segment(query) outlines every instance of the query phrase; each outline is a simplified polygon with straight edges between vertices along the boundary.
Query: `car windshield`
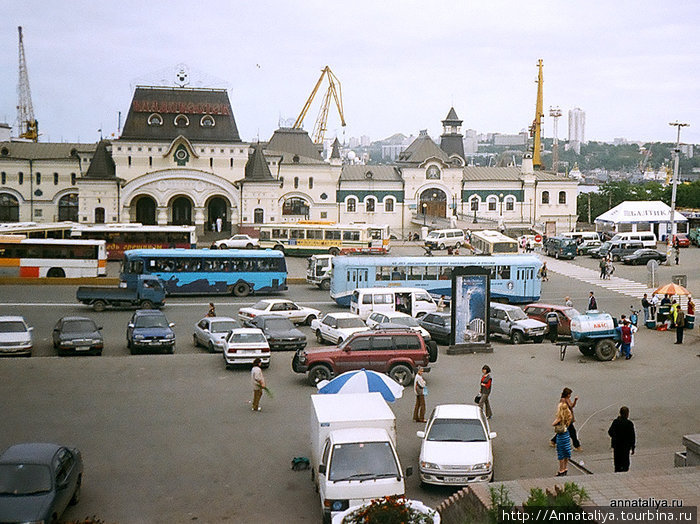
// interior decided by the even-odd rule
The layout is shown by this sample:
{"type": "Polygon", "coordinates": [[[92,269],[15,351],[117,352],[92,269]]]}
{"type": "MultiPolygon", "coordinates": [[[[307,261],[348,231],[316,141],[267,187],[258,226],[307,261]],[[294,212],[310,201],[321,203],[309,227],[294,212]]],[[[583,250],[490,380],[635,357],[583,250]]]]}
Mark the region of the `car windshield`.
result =
{"type": "Polygon", "coordinates": [[[404,325],[410,327],[418,327],[419,325],[416,319],[412,317],[397,317],[393,318],[390,318],[390,322],[394,324],[404,325]]]}
{"type": "Polygon", "coordinates": [[[508,311],[508,315],[512,321],[514,321],[525,320],[529,318],[521,309],[515,309],[508,311]]]}
{"type": "Polygon", "coordinates": [[[359,481],[385,477],[400,477],[400,472],[393,451],[389,442],[362,442],[360,443],[336,444],[333,448],[329,469],[328,477],[330,481],[355,480],[359,481]]]}
{"type": "Polygon", "coordinates": [[[239,323],[235,321],[231,320],[232,321],[219,321],[211,323],[211,332],[218,333],[227,332],[240,327],[239,323]]]}
{"type": "Polygon", "coordinates": [[[429,234],[428,232],[427,238],[436,239],[434,238],[439,238],[439,233],[435,232],[430,232],[429,234]]]}
{"type": "Polygon", "coordinates": [[[17,333],[26,332],[27,329],[24,323],[20,321],[2,321],[0,324],[0,332],[5,333],[17,333]]]}
{"type": "Polygon", "coordinates": [[[168,323],[166,318],[161,315],[144,315],[136,318],[135,323],[135,327],[142,328],[163,328],[168,327],[168,323]]]}
{"type": "Polygon", "coordinates": [[[351,328],[366,327],[365,323],[359,318],[341,318],[337,320],[337,327],[341,329],[346,328],[351,328]]]}
{"type": "Polygon", "coordinates": [[[483,427],[480,421],[476,419],[444,419],[436,418],[432,423],[427,438],[428,441],[450,442],[483,442],[487,440],[483,427]]]}
{"type": "Polygon", "coordinates": [[[283,331],[290,331],[295,329],[293,324],[290,320],[283,318],[277,318],[273,319],[269,319],[265,320],[264,325],[264,329],[270,330],[283,331]]]}
{"type": "Polygon", "coordinates": [[[236,344],[245,344],[258,343],[265,342],[266,339],[262,333],[233,333],[229,341],[230,342],[236,344]]]}
{"type": "Polygon", "coordinates": [[[252,309],[259,310],[267,310],[269,303],[265,301],[259,301],[259,302],[253,305],[252,308],[252,309]]]}
{"type": "Polygon", "coordinates": [[[52,484],[50,470],[47,466],[38,464],[0,464],[0,495],[28,495],[47,492],[51,490],[52,484]]]}
{"type": "Polygon", "coordinates": [[[81,333],[92,332],[97,330],[96,326],[94,322],[90,320],[73,320],[64,322],[63,327],[63,333],[81,333]]]}

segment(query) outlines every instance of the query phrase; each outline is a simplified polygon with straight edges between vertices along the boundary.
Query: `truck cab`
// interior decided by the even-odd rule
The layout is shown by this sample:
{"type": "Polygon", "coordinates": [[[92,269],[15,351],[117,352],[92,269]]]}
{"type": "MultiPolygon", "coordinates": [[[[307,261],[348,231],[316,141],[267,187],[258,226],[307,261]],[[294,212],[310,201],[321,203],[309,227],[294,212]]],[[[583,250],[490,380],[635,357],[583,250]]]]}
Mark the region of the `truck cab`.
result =
{"type": "Polygon", "coordinates": [[[325,254],[318,255],[312,255],[308,260],[306,279],[308,283],[318,286],[321,290],[330,290],[331,282],[331,272],[333,255],[325,254]]]}

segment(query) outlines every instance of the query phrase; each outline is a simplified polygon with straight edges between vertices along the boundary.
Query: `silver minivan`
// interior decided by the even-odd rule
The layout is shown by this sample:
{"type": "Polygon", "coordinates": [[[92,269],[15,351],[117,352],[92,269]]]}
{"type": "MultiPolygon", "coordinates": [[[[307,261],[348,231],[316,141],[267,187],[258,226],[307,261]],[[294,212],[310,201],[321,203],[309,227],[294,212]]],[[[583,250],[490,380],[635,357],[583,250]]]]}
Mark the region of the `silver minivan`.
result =
{"type": "Polygon", "coordinates": [[[430,232],[425,239],[425,246],[429,249],[436,249],[443,250],[449,247],[454,248],[458,248],[466,244],[466,239],[464,231],[460,229],[438,229],[430,232]]]}

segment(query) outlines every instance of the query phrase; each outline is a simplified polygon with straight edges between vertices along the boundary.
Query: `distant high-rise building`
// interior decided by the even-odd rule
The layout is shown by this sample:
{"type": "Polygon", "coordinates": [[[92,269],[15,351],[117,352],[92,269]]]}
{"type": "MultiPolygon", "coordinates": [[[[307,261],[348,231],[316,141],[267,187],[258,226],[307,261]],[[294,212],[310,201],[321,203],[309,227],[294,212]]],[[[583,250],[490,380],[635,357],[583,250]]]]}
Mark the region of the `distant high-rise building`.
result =
{"type": "Polygon", "coordinates": [[[360,141],[358,138],[354,137],[350,137],[348,140],[348,148],[353,149],[354,149],[360,146],[360,141]]]}
{"type": "Polygon", "coordinates": [[[371,143],[370,137],[366,135],[362,135],[360,138],[360,146],[363,147],[369,147],[371,143]]]}
{"type": "Polygon", "coordinates": [[[477,134],[476,130],[470,129],[465,130],[464,145],[464,151],[466,155],[475,154],[478,149],[478,141],[477,134]]]}
{"type": "Polygon", "coordinates": [[[574,150],[578,154],[580,154],[580,147],[582,143],[585,143],[585,112],[579,108],[575,108],[569,111],[568,116],[568,132],[569,148],[574,150]]]}

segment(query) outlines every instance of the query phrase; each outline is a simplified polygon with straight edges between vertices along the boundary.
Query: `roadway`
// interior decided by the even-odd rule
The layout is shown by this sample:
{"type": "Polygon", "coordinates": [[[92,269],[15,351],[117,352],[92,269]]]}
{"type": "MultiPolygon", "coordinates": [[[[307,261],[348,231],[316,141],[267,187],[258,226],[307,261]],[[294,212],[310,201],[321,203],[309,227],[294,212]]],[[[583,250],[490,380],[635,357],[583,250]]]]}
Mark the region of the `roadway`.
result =
{"type": "MultiPolygon", "coordinates": [[[[129,355],[125,342],[125,330],[131,311],[95,312],[74,302],[74,286],[3,286],[0,295],[1,314],[23,314],[36,330],[35,358],[0,360],[3,431],[0,435],[0,449],[18,441],[54,441],[75,444],[84,452],[85,470],[82,501],[64,515],[65,519],[96,515],[108,522],[315,522],[321,514],[308,472],[292,472],[289,461],[296,456],[309,456],[309,396],[313,391],[304,378],[290,371],[292,352],[276,352],[265,375],[275,397],[264,397],[262,413],[251,413],[247,401],[251,395],[248,369],[226,371],[221,357],[192,346],[192,326],[206,311],[210,297],[170,298],[164,311],[174,324],[178,343],[174,355],[129,355]],[[104,327],[105,347],[102,357],[56,357],[50,342],[51,327],[61,315],[86,314],[104,327]]],[[[584,450],[576,459],[608,453],[607,427],[622,404],[628,404],[638,432],[639,448],[661,450],[672,466],[672,449],[680,449],[682,434],[695,433],[700,426],[698,353],[700,340],[697,327],[682,346],[671,344],[673,334],[640,329],[632,360],[601,363],[570,350],[562,362],[551,344],[512,345],[496,340],[493,353],[447,356],[443,349],[427,378],[429,388],[428,409],[439,403],[471,401],[477,392],[481,365],[489,363],[494,378],[492,430],[499,433],[494,442],[496,480],[503,480],[554,475],[557,467],[555,453],[548,445],[551,419],[562,386],[569,386],[580,399],[575,415],[584,450]]],[[[640,303],[615,282],[590,283],[576,267],[596,269],[595,261],[583,258],[559,267],[543,286],[542,301],[561,303],[568,294],[578,308],[584,310],[589,290],[594,290],[601,308],[617,315],[640,303]]],[[[417,466],[420,442],[414,433],[421,425],[411,422],[413,399],[410,389],[392,407],[397,416],[398,447],[403,466],[417,466]]],[[[697,273],[699,249],[682,249],[680,267],[661,267],[662,282],[677,274],[688,274],[690,290],[700,291],[697,273]]],[[[295,285],[284,296],[325,311],[338,309],[325,292],[303,285],[295,285]]],[[[417,474],[407,480],[407,495],[435,506],[455,489],[420,487],[417,474]]],[[[255,298],[214,297],[218,315],[235,315],[239,307],[253,303],[255,298]]],[[[616,276],[645,284],[646,268],[618,266],[616,276]]],[[[290,277],[305,267],[304,260],[290,260],[290,277]]],[[[416,246],[393,248],[396,254],[419,252],[416,246]]]]}

